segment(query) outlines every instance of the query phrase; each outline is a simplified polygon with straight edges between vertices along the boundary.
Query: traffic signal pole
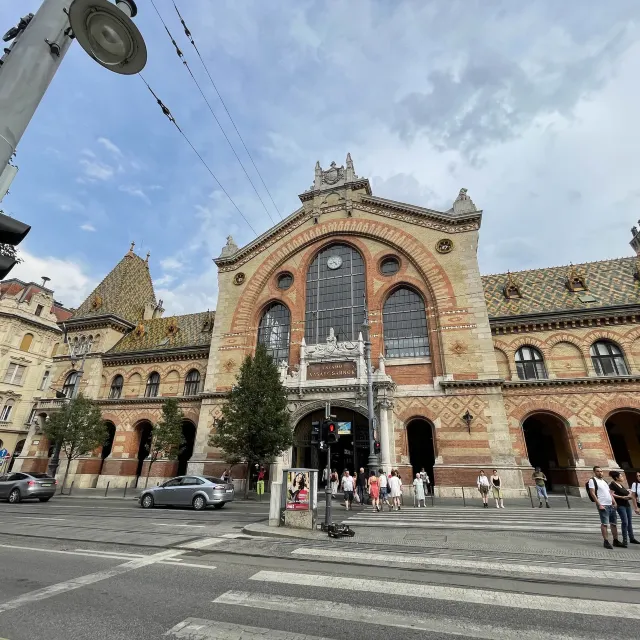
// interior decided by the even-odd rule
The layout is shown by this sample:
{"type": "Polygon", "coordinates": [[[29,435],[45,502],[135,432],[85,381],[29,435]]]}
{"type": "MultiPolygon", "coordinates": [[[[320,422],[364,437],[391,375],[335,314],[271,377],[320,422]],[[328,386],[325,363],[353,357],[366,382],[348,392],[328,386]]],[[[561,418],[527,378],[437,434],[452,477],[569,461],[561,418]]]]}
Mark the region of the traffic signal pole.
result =
{"type": "Polygon", "coordinates": [[[332,495],[330,478],[331,474],[331,445],[327,443],[327,477],[325,491],[325,527],[328,528],[332,523],[332,495]]]}

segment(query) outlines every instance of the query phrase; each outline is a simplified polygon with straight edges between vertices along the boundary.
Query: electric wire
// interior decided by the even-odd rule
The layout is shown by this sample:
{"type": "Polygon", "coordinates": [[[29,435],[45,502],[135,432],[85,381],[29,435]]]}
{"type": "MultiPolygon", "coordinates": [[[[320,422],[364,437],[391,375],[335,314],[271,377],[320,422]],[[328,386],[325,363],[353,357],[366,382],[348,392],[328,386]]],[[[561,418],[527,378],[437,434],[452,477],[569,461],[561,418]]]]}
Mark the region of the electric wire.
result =
{"type": "Polygon", "coordinates": [[[265,211],[273,224],[277,224],[272,216],[257,189],[234,147],[216,115],[210,103],[193,73],[183,53],[177,44],[155,4],[154,0],[150,1],[164,27],[171,41],[175,48],[176,54],[182,62],[199,91],[220,130],[234,154],[244,173],[261,203],[265,211]]]}
{"type": "Polygon", "coordinates": [[[209,166],[184,132],[180,127],[171,112],[153,90],[142,75],[139,72],[138,75],[156,100],[165,116],[170,120],[189,145],[226,196],[255,235],[258,235],[255,230],[221,183],[209,166]]]}
{"type": "Polygon", "coordinates": [[[241,142],[272,203],[282,220],[283,216],[275,202],[259,170],[236,125],[234,120],[231,115],[203,58],[200,53],[198,48],[192,35],[180,13],[180,12],[174,1],[173,4],[184,30],[185,34],[194,48],[206,73],[210,80],[213,87],[241,142]]]}

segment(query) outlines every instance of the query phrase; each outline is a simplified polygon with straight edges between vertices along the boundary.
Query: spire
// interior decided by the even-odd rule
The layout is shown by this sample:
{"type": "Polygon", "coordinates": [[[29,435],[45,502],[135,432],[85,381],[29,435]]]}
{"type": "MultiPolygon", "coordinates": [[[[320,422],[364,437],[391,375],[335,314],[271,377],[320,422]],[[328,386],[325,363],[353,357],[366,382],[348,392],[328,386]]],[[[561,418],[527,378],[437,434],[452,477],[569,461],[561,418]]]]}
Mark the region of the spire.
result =
{"type": "Polygon", "coordinates": [[[148,267],[149,258],[151,254],[150,255],[150,251],[148,251],[146,255],[145,261],[145,265],[146,263],[148,267]]]}
{"type": "Polygon", "coordinates": [[[125,257],[134,257],[135,255],[134,251],[135,243],[136,242],[132,241],[128,252],[127,253],[125,257]]]}

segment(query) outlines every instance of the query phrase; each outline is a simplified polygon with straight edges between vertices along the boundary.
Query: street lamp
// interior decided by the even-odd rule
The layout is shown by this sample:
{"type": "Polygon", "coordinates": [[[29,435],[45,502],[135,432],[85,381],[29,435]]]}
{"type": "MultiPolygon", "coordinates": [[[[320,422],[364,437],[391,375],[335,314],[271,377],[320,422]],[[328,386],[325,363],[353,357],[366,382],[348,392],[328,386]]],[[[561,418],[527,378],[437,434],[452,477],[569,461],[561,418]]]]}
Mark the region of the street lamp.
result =
{"type": "Polygon", "coordinates": [[[372,470],[376,471],[379,467],[379,462],[378,457],[375,452],[374,425],[375,418],[374,414],[373,391],[371,353],[370,328],[369,316],[365,298],[364,319],[362,326],[364,337],[365,358],[367,370],[367,398],[368,418],[369,440],[369,455],[367,464],[370,472],[372,470]]]}

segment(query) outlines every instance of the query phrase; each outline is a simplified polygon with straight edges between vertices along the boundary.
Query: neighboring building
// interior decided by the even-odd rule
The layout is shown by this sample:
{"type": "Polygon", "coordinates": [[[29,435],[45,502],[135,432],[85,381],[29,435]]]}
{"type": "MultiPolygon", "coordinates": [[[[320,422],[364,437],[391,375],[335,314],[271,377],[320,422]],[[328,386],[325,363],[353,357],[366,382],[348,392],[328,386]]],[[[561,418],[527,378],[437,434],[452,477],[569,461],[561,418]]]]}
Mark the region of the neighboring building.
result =
{"type": "MultiPolygon", "coordinates": [[[[163,397],[177,396],[185,413],[184,433],[187,443],[178,462],[160,462],[153,469],[154,480],[178,472],[219,474],[226,465],[222,453],[206,445],[244,357],[262,341],[278,363],[289,394],[294,446],[276,461],[275,479],[283,466],[320,466],[326,461],[310,444],[311,421],[323,417],[327,401],[347,432],[332,451],[331,467],[354,469],[366,463],[368,451],[365,343],[361,334],[367,300],[371,331],[376,437],[380,442],[382,466],[399,468],[406,482],[413,472],[425,466],[442,495],[460,495],[460,486],[474,486],[479,468],[500,470],[507,495],[523,495],[531,481],[532,465],[543,467],[553,489],[580,491],[594,464],[640,471],[640,257],[481,277],[476,256],[482,215],[463,188],[448,211],[440,211],[374,197],[368,180],[357,177],[349,155],[345,167],[316,165],[314,185],[300,196],[301,208],[242,249],[229,237],[217,263],[219,297],[216,311],[163,319],[161,304],[156,302],[147,262],[130,251],[66,323],[70,339],[90,345],[80,389],[100,402],[111,433],[102,453],[80,461],[74,471],[77,484],[123,486],[144,474],[146,446],[163,397]]],[[[45,468],[50,445],[33,428],[23,468],[45,468]]],[[[72,388],[79,361],[60,354],[55,360],[53,378],[59,387],[72,388]]],[[[55,410],[60,400],[40,401],[37,413],[55,410]]],[[[640,237],[635,229],[632,244],[640,253],[640,237]]]]}
{"type": "MultiPolygon", "coordinates": [[[[10,279],[0,282],[0,449],[6,448],[12,457],[21,453],[30,424],[34,420],[36,403],[49,387],[53,358],[62,341],[62,331],[58,324],[69,318],[72,312],[53,299],[53,291],[42,285],[23,282],[17,279],[10,279]]],[[[0,466],[0,472],[6,469],[0,466]]]]}

